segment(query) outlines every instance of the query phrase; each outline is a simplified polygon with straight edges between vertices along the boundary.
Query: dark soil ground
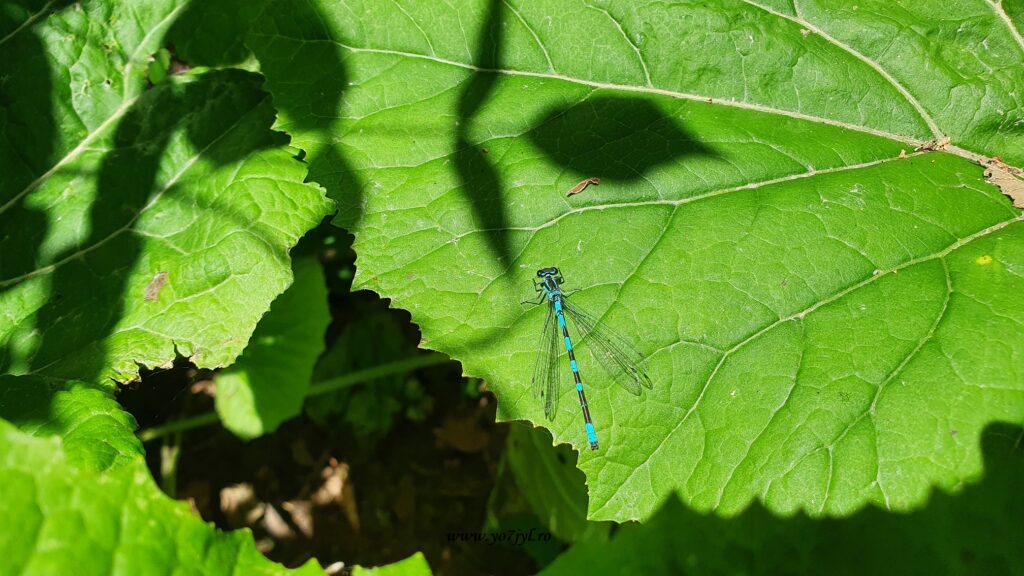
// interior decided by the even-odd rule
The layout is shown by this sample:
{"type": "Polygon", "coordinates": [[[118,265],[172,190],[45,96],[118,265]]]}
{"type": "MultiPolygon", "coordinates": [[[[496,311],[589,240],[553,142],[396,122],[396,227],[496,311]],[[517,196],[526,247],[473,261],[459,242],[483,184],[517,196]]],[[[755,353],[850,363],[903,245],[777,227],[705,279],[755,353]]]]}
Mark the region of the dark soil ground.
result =
{"type": "MultiPolygon", "coordinates": [[[[351,565],[375,566],[394,562],[423,551],[435,574],[530,574],[539,569],[523,549],[449,540],[450,532],[482,532],[505,444],[507,425],[495,424],[495,398],[488,392],[466,393],[476,385],[463,379],[457,362],[423,368],[410,375],[427,395],[419,418],[411,419],[397,412],[386,431],[365,437],[343,421],[323,427],[304,415],[283,424],[275,433],[245,443],[217,425],[195,428],[177,437],[149,441],[146,453],[155,477],[178,498],[190,501],[196,512],[222,529],[251,528],[260,549],[272,559],[292,567],[314,557],[334,573],[346,573],[351,565]],[[165,444],[179,441],[177,468],[165,444]]],[[[214,374],[181,363],[173,369],[154,372],[121,391],[120,399],[144,429],[213,409],[214,374]]],[[[419,334],[406,313],[388,309],[385,303],[370,292],[349,293],[345,271],[353,257],[345,245],[341,250],[325,250],[319,254],[330,279],[333,323],[326,336],[329,343],[348,324],[360,321],[367,313],[395,315],[412,346],[419,342],[419,334]]]]}

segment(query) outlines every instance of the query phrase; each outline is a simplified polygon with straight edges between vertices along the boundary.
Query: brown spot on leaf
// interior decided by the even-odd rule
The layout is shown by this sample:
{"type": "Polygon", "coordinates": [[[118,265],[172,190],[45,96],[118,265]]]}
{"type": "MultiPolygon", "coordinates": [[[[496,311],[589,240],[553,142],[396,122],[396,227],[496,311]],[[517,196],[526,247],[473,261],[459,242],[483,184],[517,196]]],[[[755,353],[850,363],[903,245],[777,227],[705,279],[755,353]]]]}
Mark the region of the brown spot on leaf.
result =
{"type": "Polygon", "coordinates": [[[168,276],[167,272],[160,271],[156,273],[151,281],[144,290],[144,299],[147,301],[154,301],[158,299],[161,290],[166,283],[168,276]]]}

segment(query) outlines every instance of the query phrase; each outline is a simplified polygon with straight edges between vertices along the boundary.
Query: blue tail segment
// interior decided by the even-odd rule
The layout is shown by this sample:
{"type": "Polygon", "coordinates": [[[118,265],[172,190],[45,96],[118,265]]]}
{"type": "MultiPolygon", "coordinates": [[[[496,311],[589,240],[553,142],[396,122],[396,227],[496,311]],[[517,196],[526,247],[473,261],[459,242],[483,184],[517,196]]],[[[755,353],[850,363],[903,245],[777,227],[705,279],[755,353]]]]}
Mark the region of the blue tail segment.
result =
{"type": "Polygon", "coordinates": [[[549,292],[549,296],[558,319],[558,324],[561,329],[565,346],[570,362],[570,366],[573,376],[581,407],[583,411],[585,422],[585,428],[591,449],[596,450],[599,446],[594,426],[592,422],[577,362],[565,319],[562,303],[563,294],[557,288],[549,292]]]}
{"type": "Polygon", "coordinates": [[[643,366],[645,358],[627,339],[600,323],[600,318],[587,313],[568,300],[561,288],[563,279],[557,267],[538,269],[534,287],[548,303],[548,314],[541,340],[542,345],[536,362],[532,384],[535,394],[543,401],[546,415],[549,419],[554,419],[559,391],[559,371],[557,365],[559,335],[563,341],[584,418],[585,430],[591,449],[596,450],[599,445],[595,427],[592,421],[577,361],[567,325],[566,316],[572,317],[574,328],[587,343],[595,358],[615,381],[632,394],[639,395],[644,388],[652,388],[652,383],[643,366]]]}

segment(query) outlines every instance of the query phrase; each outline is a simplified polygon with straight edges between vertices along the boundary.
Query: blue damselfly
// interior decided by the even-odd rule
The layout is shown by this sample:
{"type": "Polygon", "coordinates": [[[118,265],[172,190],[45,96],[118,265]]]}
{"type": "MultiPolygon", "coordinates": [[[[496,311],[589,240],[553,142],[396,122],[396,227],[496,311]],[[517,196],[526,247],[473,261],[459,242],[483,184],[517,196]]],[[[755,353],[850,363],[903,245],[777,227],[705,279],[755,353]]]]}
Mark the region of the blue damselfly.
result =
{"type": "Polygon", "coordinates": [[[532,380],[533,393],[542,402],[547,419],[553,420],[560,394],[561,373],[558,368],[559,340],[564,342],[584,418],[586,431],[591,449],[598,449],[598,441],[584,391],[578,364],[567,324],[567,317],[580,337],[580,341],[589,347],[594,357],[617,383],[634,395],[639,395],[643,388],[651,389],[652,383],[643,366],[645,357],[627,339],[611,329],[599,323],[598,319],[568,301],[566,292],[562,288],[563,278],[558,268],[550,267],[538,270],[534,286],[538,294],[537,304],[547,300],[548,309],[532,380]]]}

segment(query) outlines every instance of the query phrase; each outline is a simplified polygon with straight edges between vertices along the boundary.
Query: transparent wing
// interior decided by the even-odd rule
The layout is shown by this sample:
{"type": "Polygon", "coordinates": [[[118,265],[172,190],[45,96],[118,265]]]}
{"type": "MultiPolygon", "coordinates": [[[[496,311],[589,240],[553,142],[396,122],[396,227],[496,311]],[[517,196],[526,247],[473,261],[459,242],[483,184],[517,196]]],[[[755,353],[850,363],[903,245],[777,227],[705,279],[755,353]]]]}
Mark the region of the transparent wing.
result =
{"type": "Polygon", "coordinates": [[[559,327],[553,307],[549,305],[544,327],[540,337],[537,359],[534,368],[532,382],[532,389],[535,396],[542,404],[544,408],[545,416],[552,421],[558,404],[560,376],[558,369],[559,343],[559,327]]]}
{"type": "Polygon", "coordinates": [[[580,335],[581,343],[586,342],[591,349],[593,355],[612,378],[616,382],[628,391],[636,395],[641,393],[642,388],[652,389],[653,384],[645,370],[645,356],[626,338],[612,329],[600,323],[594,316],[563,298],[563,309],[580,335]]]}

